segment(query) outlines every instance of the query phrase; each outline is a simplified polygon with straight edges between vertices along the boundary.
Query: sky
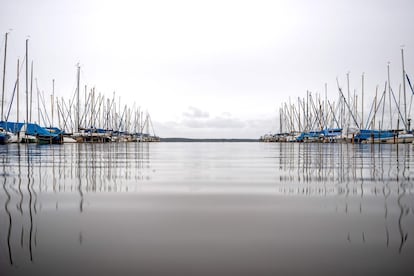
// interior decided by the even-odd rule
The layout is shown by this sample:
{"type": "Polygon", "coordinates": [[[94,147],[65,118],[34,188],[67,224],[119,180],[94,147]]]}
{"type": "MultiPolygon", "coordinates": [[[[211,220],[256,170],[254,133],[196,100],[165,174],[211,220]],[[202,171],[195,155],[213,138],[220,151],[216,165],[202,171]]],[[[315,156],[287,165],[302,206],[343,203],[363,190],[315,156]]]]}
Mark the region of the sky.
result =
{"type": "Polygon", "coordinates": [[[350,89],[358,94],[361,90],[361,75],[365,78],[365,109],[369,109],[377,85],[383,87],[387,77],[387,64],[390,63],[391,84],[395,92],[402,81],[401,48],[404,48],[406,72],[414,79],[414,26],[413,22],[414,0],[350,0],[326,1],[320,0],[256,1],[166,1],[38,0],[0,0],[1,65],[3,64],[4,34],[9,31],[8,43],[5,104],[9,104],[16,76],[17,59],[25,57],[25,40],[29,38],[29,58],[34,64],[34,73],[39,89],[47,95],[52,93],[52,80],[55,80],[55,96],[71,98],[76,88],[76,63],[81,65],[81,86],[95,87],[96,91],[112,99],[114,92],[123,104],[139,106],[150,113],[156,135],[164,137],[215,138],[258,138],[262,135],[279,129],[279,109],[282,104],[306,96],[306,91],[324,94],[326,82],[328,89],[328,98],[333,101],[338,99],[337,78],[343,88],[346,84],[346,74],[350,75],[350,89]]]}

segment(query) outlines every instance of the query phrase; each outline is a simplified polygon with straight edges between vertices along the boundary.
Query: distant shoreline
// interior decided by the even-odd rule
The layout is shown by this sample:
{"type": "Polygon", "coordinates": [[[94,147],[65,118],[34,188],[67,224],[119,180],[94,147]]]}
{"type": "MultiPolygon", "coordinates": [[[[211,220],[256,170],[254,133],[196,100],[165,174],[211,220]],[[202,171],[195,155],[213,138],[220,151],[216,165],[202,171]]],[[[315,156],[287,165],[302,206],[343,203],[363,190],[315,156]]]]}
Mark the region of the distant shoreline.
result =
{"type": "Polygon", "coordinates": [[[184,138],[160,138],[160,142],[259,142],[259,139],[204,139],[184,138]]]}

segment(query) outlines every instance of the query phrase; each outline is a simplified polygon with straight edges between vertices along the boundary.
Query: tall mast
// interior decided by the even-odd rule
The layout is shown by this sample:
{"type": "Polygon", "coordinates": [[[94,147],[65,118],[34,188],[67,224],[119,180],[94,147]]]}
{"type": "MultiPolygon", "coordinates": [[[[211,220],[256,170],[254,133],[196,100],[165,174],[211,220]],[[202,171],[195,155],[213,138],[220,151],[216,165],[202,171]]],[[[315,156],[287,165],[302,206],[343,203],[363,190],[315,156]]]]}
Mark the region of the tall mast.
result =
{"type": "Polygon", "coordinates": [[[84,108],[83,115],[84,121],[80,123],[84,124],[83,125],[85,128],[87,125],[87,116],[86,112],[87,108],[87,101],[88,103],[87,96],[87,86],[85,83],[84,92],[84,108]]]}
{"type": "Polygon", "coordinates": [[[309,110],[309,91],[307,91],[306,106],[306,119],[307,123],[305,131],[310,131],[309,110]]]}
{"type": "Polygon", "coordinates": [[[326,128],[330,127],[328,125],[328,108],[327,103],[328,105],[327,100],[327,83],[325,83],[325,95],[324,110],[324,114],[325,126],[326,128]]]}
{"type": "MultiPolygon", "coordinates": [[[[404,50],[402,46],[401,50],[402,62],[402,73],[403,83],[402,81],[403,86],[403,90],[404,108],[404,120],[406,123],[407,119],[407,115],[406,98],[406,91],[405,78],[406,72],[405,74],[404,59],[404,50]]],[[[408,131],[407,126],[406,124],[406,131],[408,131]]]]}
{"type": "Polygon", "coordinates": [[[16,94],[17,92],[16,99],[16,103],[17,107],[16,122],[19,122],[19,81],[20,83],[19,79],[20,75],[19,77],[20,62],[18,58],[17,63],[17,83],[16,94]]]}
{"type": "Polygon", "coordinates": [[[282,122],[283,117],[282,119],[282,108],[279,108],[279,133],[282,133],[283,129],[282,122]]]}
{"type": "MultiPolygon", "coordinates": [[[[350,91],[349,76],[350,72],[347,72],[347,97],[346,101],[347,101],[349,105],[350,103],[350,91]]],[[[348,110],[348,113],[346,119],[347,128],[347,132],[348,134],[348,130],[350,123],[350,110],[348,110]]]]}
{"type": "Polygon", "coordinates": [[[58,117],[58,126],[60,129],[64,129],[63,128],[60,122],[60,114],[59,109],[60,111],[59,101],[59,97],[57,97],[56,100],[56,109],[58,117]]]}
{"type": "Polygon", "coordinates": [[[53,78],[52,83],[52,87],[51,104],[51,126],[49,127],[53,127],[54,125],[54,96],[55,92],[54,94],[55,88],[55,81],[53,78]]]}
{"type": "Polygon", "coordinates": [[[299,97],[298,98],[298,116],[299,124],[298,131],[301,132],[302,132],[303,126],[302,127],[301,114],[302,114],[301,109],[301,101],[299,97]]]}
{"type": "Polygon", "coordinates": [[[30,106],[29,108],[30,112],[29,117],[29,121],[32,122],[32,98],[33,82],[33,60],[31,63],[31,73],[30,90],[30,106]]]}
{"type": "Polygon", "coordinates": [[[76,118],[76,131],[79,132],[80,125],[79,125],[80,107],[80,102],[79,98],[80,90],[80,66],[78,62],[77,67],[77,101],[76,118]]]}
{"type": "MultiPolygon", "coordinates": [[[[390,62],[388,62],[387,67],[388,86],[389,97],[390,111],[390,129],[394,128],[392,126],[392,115],[391,102],[392,104],[391,97],[391,93],[390,76],[390,62]]],[[[385,97],[384,99],[384,105],[385,103],[385,97]]]]}
{"type": "Polygon", "coordinates": [[[7,51],[7,46],[8,34],[6,31],[5,38],[5,45],[4,54],[3,71],[2,88],[1,105],[1,121],[5,120],[4,119],[4,115],[3,111],[4,105],[4,100],[5,82],[6,65],[7,51]]]}
{"type": "Polygon", "coordinates": [[[362,99],[360,100],[362,100],[361,113],[361,128],[364,128],[364,124],[363,126],[364,120],[364,72],[362,75],[362,91],[361,95],[362,99]]]}
{"type": "Polygon", "coordinates": [[[25,77],[26,77],[25,79],[26,103],[26,123],[28,123],[29,115],[29,98],[28,81],[28,39],[26,39],[26,46],[25,69],[26,74],[25,77]]]}

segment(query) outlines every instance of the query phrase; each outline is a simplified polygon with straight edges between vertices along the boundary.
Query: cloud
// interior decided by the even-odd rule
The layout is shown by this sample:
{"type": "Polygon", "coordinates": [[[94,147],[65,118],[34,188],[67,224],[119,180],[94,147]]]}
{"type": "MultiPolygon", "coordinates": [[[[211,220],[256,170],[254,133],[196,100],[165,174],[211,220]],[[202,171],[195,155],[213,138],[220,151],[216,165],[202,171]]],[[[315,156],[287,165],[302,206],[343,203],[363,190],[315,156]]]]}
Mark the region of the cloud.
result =
{"type": "Polygon", "coordinates": [[[239,115],[234,115],[228,111],[219,111],[209,112],[197,108],[191,105],[185,112],[181,112],[181,118],[179,116],[169,121],[165,122],[154,121],[154,127],[160,137],[175,137],[198,138],[258,138],[266,133],[276,133],[277,121],[273,115],[263,114],[257,114],[256,116],[246,117],[239,115]],[[204,117],[199,115],[204,113],[204,117]],[[209,113],[209,117],[205,115],[209,113]]]}
{"type": "Polygon", "coordinates": [[[217,116],[218,117],[210,118],[197,118],[193,119],[193,118],[183,120],[182,123],[185,127],[194,128],[208,128],[213,129],[234,128],[244,128],[246,125],[246,123],[236,118],[217,116]]]}
{"type": "Polygon", "coordinates": [[[237,118],[221,117],[216,117],[212,119],[211,119],[206,122],[206,126],[208,127],[215,128],[244,128],[246,125],[246,123],[237,118]]]}
{"type": "Polygon", "coordinates": [[[231,117],[231,113],[229,112],[223,112],[221,115],[224,117],[231,117]]]}
{"type": "Polygon", "coordinates": [[[164,137],[175,137],[198,138],[258,138],[266,133],[274,133],[276,130],[276,121],[274,117],[264,116],[253,119],[248,119],[244,120],[239,118],[232,117],[231,113],[220,113],[220,115],[209,118],[185,118],[184,120],[176,121],[160,122],[154,121],[154,126],[159,136],[164,137]]]}
{"type": "Polygon", "coordinates": [[[183,116],[189,118],[208,118],[210,116],[209,113],[198,108],[191,106],[190,107],[189,105],[188,110],[189,111],[183,112],[183,116]]]}

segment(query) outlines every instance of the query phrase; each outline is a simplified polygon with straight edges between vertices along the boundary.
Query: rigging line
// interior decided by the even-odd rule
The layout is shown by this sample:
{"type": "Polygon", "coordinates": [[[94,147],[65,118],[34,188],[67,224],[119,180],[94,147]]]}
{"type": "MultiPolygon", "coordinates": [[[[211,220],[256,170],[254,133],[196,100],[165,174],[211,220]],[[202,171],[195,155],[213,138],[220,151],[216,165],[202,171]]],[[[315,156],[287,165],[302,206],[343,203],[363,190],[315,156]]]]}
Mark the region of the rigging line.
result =
{"type": "Polygon", "coordinates": [[[98,105],[98,108],[99,109],[95,110],[95,114],[91,115],[91,119],[95,124],[94,123],[95,128],[100,128],[96,125],[100,125],[95,123],[98,121],[100,114],[103,100],[103,96],[98,95],[96,102],[95,101],[94,105],[98,105]],[[98,104],[99,102],[99,106],[98,104]]]}
{"type": "Polygon", "coordinates": [[[409,86],[413,94],[414,94],[414,90],[410,80],[408,76],[408,74],[406,74],[406,78],[409,84],[409,86]]]}
{"type": "MultiPolygon", "coordinates": [[[[46,121],[42,110],[40,109],[39,108],[39,112],[43,121],[43,124],[46,125],[46,121]]],[[[40,122],[39,123],[40,125],[40,122]]]]}
{"type": "Polygon", "coordinates": [[[302,104],[300,97],[298,97],[298,106],[297,110],[298,126],[298,131],[301,131],[303,127],[302,126],[303,122],[301,122],[301,118],[302,104]]]}
{"type": "Polygon", "coordinates": [[[414,94],[414,90],[412,85],[408,76],[408,74],[406,74],[406,77],[408,81],[409,85],[410,88],[412,92],[411,97],[409,109],[409,112],[408,117],[411,117],[411,110],[413,99],[414,94]]]}
{"type": "Polygon", "coordinates": [[[378,111],[381,106],[382,102],[385,97],[386,91],[386,86],[385,84],[384,92],[383,92],[381,97],[378,103],[377,104],[376,110],[374,107],[374,112],[373,116],[370,121],[368,117],[367,124],[367,126],[372,123],[372,121],[375,117],[375,115],[376,115],[378,111]],[[369,120],[369,124],[368,123],[369,120]]]}
{"type": "Polygon", "coordinates": [[[371,123],[372,119],[371,120],[371,115],[374,108],[374,102],[372,102],[369,114],[368,115],[367,120],[364,128],[364,126],[361,126],[361,129],[363,129],[367,128],[368,124],[371,123]]]}
{"type": "MultiPolygon", "coordinates": [[[[66,118],[66,122],[69,119],[72,124],[73,127],[74,123],[73,119],[71,115],[72,111],[72,106],[74,105],[76,94],[76,93],[77,92],[73,93],[72,102],[70,98],[69,100],[69,107],[66,107],[66,104],[64,100],[63,103],[63,104],[67,111],[66,118]]],[[[74,90],[76,91],[76,89],[74,90]]]]}
{"type": "Polygon", "coordinates": [[[377,109],[378,111],[381,106],[381,104],[383,109],[382,114],[380,128],[381,129],[382,129],[384,122],[383,123],[384,119],[384,115],[386,96],[386,92],[387,82],[385,82],[384,92],[383,93],[383,97],[382,96],[379,106],[378,104],[378,109],[377,109]],[[382,100],[383,99],[383,102],[382,100]]]}
{"type": "Polygon", "coordinates": [[[87,114],[91,108],[91,104],[89,104],[89,101],[91,101],[91,93],[89,93],[88,96],[87,101],[86,99],[85,106],[87,108],[85,108],[83,113],[79,121],[82,122],[84,119],[85,123],[84,121],[84,127],[87,128],[87,114]]]}
{"type": "Polygon", "coordinates": [[[73,101],[71,102],[69,99],[69,109],[66,105],[65,101],[64,100],[62,101],[63,105],[62,109],[65,108],[67,114],[66,115],[65,123],[66,122],[70,121],[69,122],[71,126],[73,132],[73,130],[74,122],[72,116],[71,116],[73,101]]]}
{"type": "MultiPolygon", "coordinates": [[[[70,116],[71,108],[70,109],[67,109],[62,97],[63,105],[65,105],[61,107],[62,111],[61,113],[64,121],[65,122],[64,127],[68,126],[67,121],[68,123],[68,119],[70,116]],[[65,111],[64,106],[66,109],[66,114],[63,112],[65,111]]],[[[76,95],[76,90],[75,88],[75,93],[73,93],[72,100],[73,102],[76,95]]],[[[69,100],[69,103],[72,103],[71,102],[70,98],[69,100]]],[[[71,104],[70,104],[70,108],[71,106],[71,104]]]]}
{"type": "MultiPolygon", "coordinates": [[[[13,104],[15,93],[16,95],[17,86],[19,82],[19,79],[16,79],[13,91],[12,97],[7,114],[6,119],[7,122],[10,114],[11,108],[13,104]]],[[[26,58],[24,56],[24,58],[20,66],[19,72],[19,76],[22,71],[24,64],[24,62],[26,58]]]]}
{"type": "Polygon", "coordinates": [[[313,100],[313,98],[311,95],[311,104],[316,118],[315,119],[315,123],[318,122],[319,122],[320,125],[324,124],[323,119],[320,115],[317,108],[316,108],[315,104],[313,100]]]}
{"type": "Polygon", "coordinates": [[[148,120],[148,116],[146,116],[145,120],[141,127],[141,133],[144,134],[144,131],[143,133],[145,126],[146,128],[146,124],[149,122],[147,122],[148,120]]]}
{"type": "Polygon", "coordinates": [[[14,97],[15,95],[18,82],[16,79],[15,85],[13,91],[12,97],[9,107],[6,118],[5,117],[6,121],[7,123],[10,113],[11,109],[14,99],[14,97]]]}
{"type": "Polygon", "coordinates": [[[154,136],[155,138],[156,136],[155,132],[152,121],[150,114],[149,116],[148,114],[150,123],[154,136]]]}
{"type": "MultiPolygon", "coordinates": [[[[382,107],[383,109],[382,110],[381,125],[380,130],[385,129],[383,128],[384,124],[384,117],[385,113],[386,99],[386,95],[384,98],[384,103],[383,101],[382,107]]],[[[384,94],[385,96],[386,90],[387,82],[385,82],[384,94]]]]}
{"type": "MultiPolygon", "coordinates": [[[[67,123],[65,119],[63,110],[60,105],[58,101],[57,103],[57,108],[58,114],[61,114],[63,122],[63,125],[62,130],[64,131],[67,125],[67,123]]],[[[61,127],[60,125],[59,127],[61,127]]]]}
{"type": "Polygon", "coordinates": [[[298,127],[300,130],[300,119],[297,111],[295,105],[293,105],[293,112],[295,116],[295,118],[298,123],[298,127]]]}
{"type": "Polygon", "coordinates": [[[124,116],[126,112],[126,104],[124,108],[124,109],[120,118],[119,119],[119,124],[118,131],[122,130],[121,129],[121,127],[125,127],[123,124],[124,116]]]}
{"type": "Polygon", "coordinates": [[[332,107],[330,102],[328,99],[328,104],[332,114],[333,118],[336,123],[338,128],[342,128],[339,126],[339,122],[338,122],[334,113],[332,109],[332,107]]]}
{"type": "Polygon", "coordinates": [[[353,118],[355,125],[356,123],[357,128],[360,128],[358,123],[354,116],[354,115],[351,110],[344,95],[340,86],[339,87],[339,82],[337,78],[337,83],[339,92],[340,92],[346,106],[347,106],[348,112],[351,116],[353,118]]]}
{"type": "Polygon", "coordinates": [[[407,126],[405,121],[401,113],[400,107],[399,107],[393,91],[392,88],[390,88],[391,92],[392,95],[395,103],[397,107],[398,112],[403,123],[405,128],[407,129],[407,126]]]}
{"type": "MultiPolygon", "coordinates": [[[[47,113],[47,110],[44,97],[44,92],[42,91],[41,95],[40,93],[41,102],[43,106],[45,113],[46,119],[47,117],[47,121],[49,124],[49,126],[51,126],[51,122],[47,113]]],[[[47,125],[45,121],[44,119],[44,124],[47,125]]]]}

